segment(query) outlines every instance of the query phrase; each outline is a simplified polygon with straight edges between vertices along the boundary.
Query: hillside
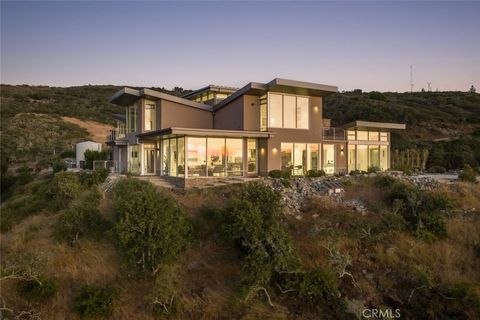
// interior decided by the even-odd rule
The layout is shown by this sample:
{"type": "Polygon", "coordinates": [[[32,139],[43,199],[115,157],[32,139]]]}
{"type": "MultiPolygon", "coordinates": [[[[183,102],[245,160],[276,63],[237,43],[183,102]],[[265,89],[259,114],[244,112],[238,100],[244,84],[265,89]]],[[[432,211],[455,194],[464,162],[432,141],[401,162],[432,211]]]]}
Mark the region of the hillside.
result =
{"type": "Polygon", "coordinates": [[[61,173],[54,177],[41,177],[26,184],[2,208],[0,285],[3,304],[1,314],[7,316],[29,315],[31,319],[79,319],[83,318],[126,319],[358,319],[364,309],[399,310],[402,319],[477,319],[480,314],[480,264],[478,247],[480,232],[479,208],[480,190],[476,184],[460,183],[430,191],[387,177],[356,177],[342,178],[347,187],[343,198],[318,195],[304,202],[300,212],[283,211],[279,205],[284,204],[270,189],[255,185],[226,187],[178,192],[153,188],[135,178],[119,180],[113,190],[99,193],[95,184],[89,187],[71,173],[61,173]],[[123,219],[125,205],[133,214],[123,219]],[[417,211],[423,222],[416,220],[412,213],[417,211]],[[408,202],[414,198],[422,203],[408,202]],[[78,188],[84,191],[72,194],[78,188]]]}

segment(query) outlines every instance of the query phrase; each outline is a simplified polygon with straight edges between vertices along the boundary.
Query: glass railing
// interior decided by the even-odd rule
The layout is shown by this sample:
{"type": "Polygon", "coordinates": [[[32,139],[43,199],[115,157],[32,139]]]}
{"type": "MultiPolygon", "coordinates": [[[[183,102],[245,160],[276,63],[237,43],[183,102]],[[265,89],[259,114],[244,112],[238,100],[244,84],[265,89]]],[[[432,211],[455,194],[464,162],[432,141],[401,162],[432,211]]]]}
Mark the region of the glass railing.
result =
{"type": "Polygon", "coordinates": [[[110,134],[107,137],[107,141],[112,141],[121,140],[126,138],[126,132],[125,128],[116,128],[118,129],[110,130],[110,134]]]}
{"type": "Polygon", "coordinates": [[[329,127],[327,128],[323,128],[323,140],[346,140],[345,130],[340,128],[333,128],[329,127]]]}

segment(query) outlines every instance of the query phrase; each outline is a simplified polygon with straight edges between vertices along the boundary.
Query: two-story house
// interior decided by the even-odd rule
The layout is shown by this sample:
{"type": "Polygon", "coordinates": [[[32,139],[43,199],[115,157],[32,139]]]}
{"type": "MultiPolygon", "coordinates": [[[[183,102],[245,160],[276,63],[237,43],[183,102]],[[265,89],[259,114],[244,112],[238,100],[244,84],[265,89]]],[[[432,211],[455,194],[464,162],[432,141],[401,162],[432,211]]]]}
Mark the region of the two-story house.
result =
{"type": "Polygon", "coordinates": [[[406,129],[404,124],[356,121],[337,128],[330,128],[328,119],[322,117],[323,97],[336,92],[338,87],[276,78],[268,83],[250,83],[239,89],[211,85],[179,97],[148,89],[124,88],[111,97],[110,103],[124,107],[125,115],[116,115],[117,129],[112,132],[109,141],[119,171],[142,175],[156,175],[174,178],[180,181],[183,186],[195,185],[213,178],[262,176],[273,170],[289,170],[294,175],[305,175],[308,170],[323,170],[328,174],[346,174],[354,170],[367,171],[371,166],[387,171],[390,167],[390,129],[406,129]]]}

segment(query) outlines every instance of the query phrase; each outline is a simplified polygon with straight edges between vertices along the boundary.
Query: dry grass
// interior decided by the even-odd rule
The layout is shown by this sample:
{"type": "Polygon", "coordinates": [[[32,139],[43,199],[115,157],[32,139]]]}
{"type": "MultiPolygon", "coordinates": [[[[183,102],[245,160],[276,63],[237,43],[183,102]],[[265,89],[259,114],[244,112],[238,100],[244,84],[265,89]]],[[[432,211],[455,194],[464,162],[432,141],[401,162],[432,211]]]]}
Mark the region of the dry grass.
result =
{"type": "Polygon", "coordinates": [[[97,142],[106,143],[107,136],[109,133],[109,131],[113,129],[113,126],[89,120],[81,120],[77,118],[64,116],[62,118],[64,121],[72,123],[82,128],[86,129],[89,133],[91,139],[97,142]]]}

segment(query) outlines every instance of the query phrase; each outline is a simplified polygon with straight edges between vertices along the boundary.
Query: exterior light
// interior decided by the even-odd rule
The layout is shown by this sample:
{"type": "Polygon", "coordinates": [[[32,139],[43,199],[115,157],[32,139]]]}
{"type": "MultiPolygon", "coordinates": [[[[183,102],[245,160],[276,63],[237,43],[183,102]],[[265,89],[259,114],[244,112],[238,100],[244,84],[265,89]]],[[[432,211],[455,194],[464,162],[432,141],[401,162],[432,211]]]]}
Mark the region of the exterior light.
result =
{"type": "Polygon", "coordinates": [[[344,146],[341,146],[340,151],[341,151],[340,154],[343,155],[344,153],[344,146]]]}
{"type": "Polygon", "coordinates": [[[275,154],[279,151],[278,150],[277,148],[272,148],[272,153],[275,154]]]}
{"type": "Polygon", "coordinates": [[[314,109],[313,107],[314,112],[318,112],[319,111],[319,107],[318,106],[314,106],[314,109]]]}
{"type": "Polygon", "coordinates": [[[262,148],[260,150],[261,155],[264,155],[265,154],[265,150],[266,149],[262,148]]]}

